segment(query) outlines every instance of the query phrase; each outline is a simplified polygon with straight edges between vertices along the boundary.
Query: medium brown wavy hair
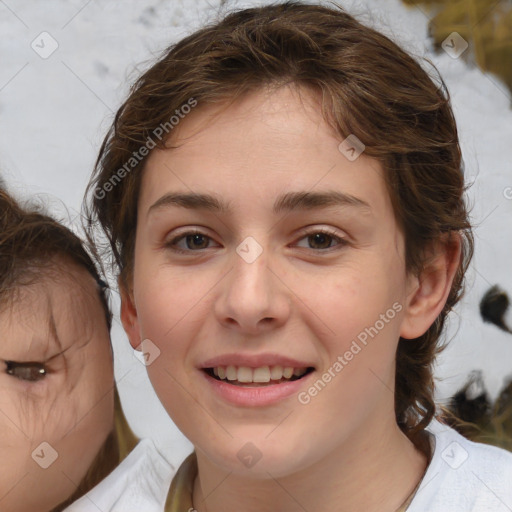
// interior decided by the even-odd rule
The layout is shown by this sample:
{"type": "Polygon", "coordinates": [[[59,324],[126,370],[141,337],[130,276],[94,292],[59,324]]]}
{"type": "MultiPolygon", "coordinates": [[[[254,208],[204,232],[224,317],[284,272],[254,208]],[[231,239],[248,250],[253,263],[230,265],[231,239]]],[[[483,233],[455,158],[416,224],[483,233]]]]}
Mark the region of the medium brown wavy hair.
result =
{"type": "Polygon", "coordinates": [[[418,274],[423,270],[429,244],[459,236],[461,240],[461,259],[444,309],[425,334],[415,339],[400,339],[396,359],[395,413],[398,425],[411,439],[425,428],[437,413],[434,399],[433,360],[442,349],[440,339],[446,316],[462,296],[464,276],[473,254],[473,237],[464,198],[465,192],[462,157],[448,90],[433,62],[422,60],[431,67],[431,74],[412,56],[383,34],[361,23],[335,3],[328,6],[289,1],[265,6],[233,11],[174,44],[133,84],[128,98],[121,106],[101,147],[84,205],[90,236],[113,256],[113,263],[119,274],[121,285],[130,288],[133,268],[138,195],[147,155],[141,157],[150,140],[160,148],[168,147],[173,138],[169,120],[189,103],[228,105],[246,93],[266,88],[293,84],[321,94],[323,118],[339,133],[340,141],[354,133],[366,146],[365,155],[377,159],[382,165],[396,220],[405,237],[406,271],[418,274]],[[166,125],[168,136],[155,141],[155,129],[166,125]],[[101,225],[102,233],[97,232],[97,224],[101,225]]]}
{"type": "MultiPolygon", "coordinates": [[[[18,300],[18,291],[24,286],[28,286],[63,271],[62,264],[68,262],[78,265],[89,273],[96,280],[98,297],[104,309],[106,325],[110,331],[112,317],[106,285],[100,277],[99,270],[78,236],[62,224],[45,213],[42,207],[34,205],[24,207],[4,189],[0,182],[0,306],[2,310],[18,300]]],[[[60,512],[90,490],[111,472],[135,446],[138,440],[131,430],[123,412],[116,385],[114,391],[114,426],[101,447],[87,472],[73,494],[51,511],[60,512]]]]}

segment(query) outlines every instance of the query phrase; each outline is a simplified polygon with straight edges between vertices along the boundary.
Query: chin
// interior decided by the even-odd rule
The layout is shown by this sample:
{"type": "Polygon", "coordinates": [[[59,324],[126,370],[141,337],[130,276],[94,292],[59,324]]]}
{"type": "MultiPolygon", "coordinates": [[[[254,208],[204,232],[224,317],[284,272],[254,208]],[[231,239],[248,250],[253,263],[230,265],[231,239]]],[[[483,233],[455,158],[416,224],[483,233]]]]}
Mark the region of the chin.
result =
{"type": "Polygon", "coordinates": [[[274,441],[256,438],[252,441],[247,437],[243,440],[235,434],[232,440],[221,446],[217,445],[205,447],[207,449],[196,448],[196,452],[200,451],[214,464],[220,467],[224,471],[243,477],[259,480],[267,480],[271,478],[282,478],[306,469],[314,462],[308,455],[304,448],[305,443],[293,443],[285,444],[283,437],[274,441]]]}

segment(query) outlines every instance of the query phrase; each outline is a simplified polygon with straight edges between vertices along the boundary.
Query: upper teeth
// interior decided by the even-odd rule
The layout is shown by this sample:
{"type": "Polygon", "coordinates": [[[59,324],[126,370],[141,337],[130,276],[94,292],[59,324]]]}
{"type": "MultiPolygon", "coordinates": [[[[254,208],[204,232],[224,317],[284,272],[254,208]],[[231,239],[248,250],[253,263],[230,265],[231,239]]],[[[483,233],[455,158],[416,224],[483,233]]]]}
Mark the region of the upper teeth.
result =
{"type": "Polygon", "coordinates": [[[307,372],[307,368],[299,368],[276,366],[265,366],[256,368],[242,367],[236,367],[231,365],[226,367],[221,366],[213,368],[213,373],[221,379],[226,379],[232,381],[238,380],[240,382],[262,382],[260,383],[270,382],[270,380],[279,380],[283,378],[290,379],[292,375],[301,376],[307,372]]]}

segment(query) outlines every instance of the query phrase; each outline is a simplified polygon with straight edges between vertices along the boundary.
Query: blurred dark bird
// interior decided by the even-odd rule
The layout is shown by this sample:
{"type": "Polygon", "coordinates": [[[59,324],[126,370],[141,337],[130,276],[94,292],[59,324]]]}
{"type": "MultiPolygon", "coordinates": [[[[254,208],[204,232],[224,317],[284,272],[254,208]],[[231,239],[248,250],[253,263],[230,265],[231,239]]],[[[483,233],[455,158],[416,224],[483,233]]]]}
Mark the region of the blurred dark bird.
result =
{"type": "Polygon", "coordinates": [[[481,371],[474,371],[469,375],[467,383],[450,399],[442,419],[449,425],[467,438],[471,440],[497,446],[512,451],[512,378],[508,379],[494,403],[490,399],[485,387],[481,371]]]}
{"type": "Polygon", "coordinates": [[[474,370],[469,376],[465,385],[453,395],[448,404],[448,409],[456,418],[448,416],[446,419],[448,423],[466,437],[473,439],[479,434],[481,427],[486,425],[490,422],[491,408],[491,401],[485,388],[481,371],[474,370]]]}
{"type": "Polygon", "coordinates": [[[505,317],[507,311],[510,305],[510,301],[506,292],[500,289],[498,285],[494,285],[484,295],[480,303],[480,312],[484,322],[492,323],[504,331],[512,334],[512,328],[507,325],[505,317]]]}

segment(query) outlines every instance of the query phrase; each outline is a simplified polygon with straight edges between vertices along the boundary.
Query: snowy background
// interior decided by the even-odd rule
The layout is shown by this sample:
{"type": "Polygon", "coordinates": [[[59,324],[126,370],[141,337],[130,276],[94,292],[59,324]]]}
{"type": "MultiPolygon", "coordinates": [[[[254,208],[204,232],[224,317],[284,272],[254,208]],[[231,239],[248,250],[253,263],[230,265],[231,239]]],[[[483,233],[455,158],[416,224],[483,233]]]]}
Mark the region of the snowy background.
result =
{"type": "MultiPolygon", "coordinates": [[[[228,1],[224,6],[220,0],[126,0],[122,2],[103,0],[0,0],[0,173],[11,191],[21,197],[36,196],[50,205],[50,211],[75,225],[84,192],[100,145],[117,109],[135,78],[155,60],[164,48],[229,9],[265,3],[228,1]]],[[[472,369],[482,369],[491,398],[495,398],[506,376],[512,374],[512,336],[481,320],[478,305],[481,298],[491,285],[498,284],[512,295],[512,130],[511,98],[507,88],[496,76],[485,74],[444,53],[436,56],[427,35],[428,15],[423,9],[406,7],[397,0],[364,0],[359,2],[339,0],[340,4],[366,24],[376,27],[416,56],[430,58],[440,71],[449,88],[458,125],[468,181],[474,183],[469,196],[475,228],[476,252],[468,281],[468,292],[456,315],[452,315],[447,336],[451,341],[437,368],[439,401],[448,398],[463,384],[472,369]]],[[[126,414],[137,435],[154,438],[174,463],[179,463],[192,450],[192,446],[170,421],[152,390],[143,365],[136,359],[116,317],[113,333],[116,375],[126,414]]]]}

